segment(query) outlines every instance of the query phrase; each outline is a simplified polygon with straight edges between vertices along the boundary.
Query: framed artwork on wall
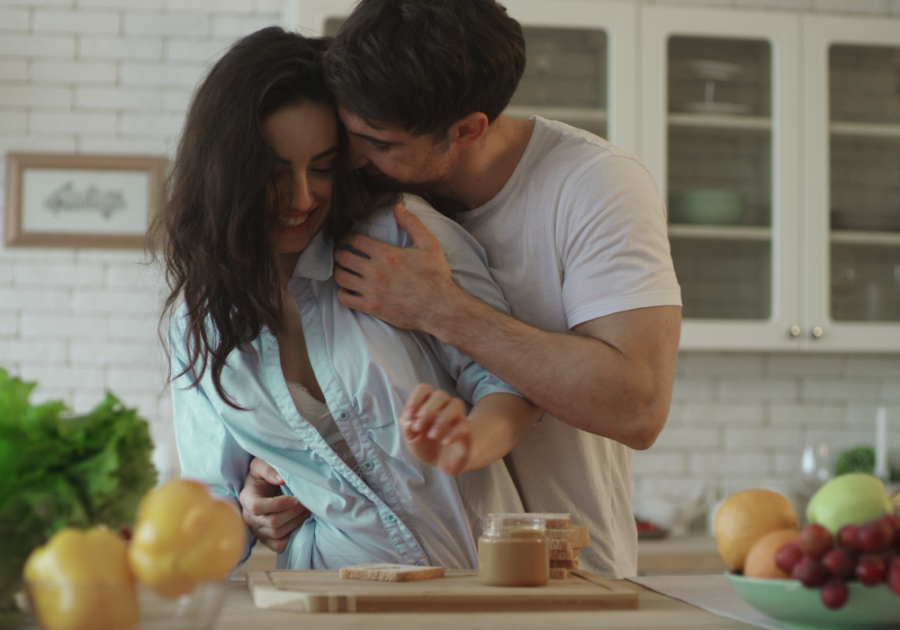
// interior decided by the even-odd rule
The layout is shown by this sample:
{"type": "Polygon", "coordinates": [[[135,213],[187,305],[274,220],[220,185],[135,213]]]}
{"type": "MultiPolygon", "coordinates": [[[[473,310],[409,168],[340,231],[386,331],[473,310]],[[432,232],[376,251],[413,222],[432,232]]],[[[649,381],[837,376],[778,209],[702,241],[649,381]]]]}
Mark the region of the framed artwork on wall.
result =
{"type": "Polygon", "coordinates": [[[162,203],[167,161],[164,157],[143,156],[10,153],[6,157],[7,168],[5,213],[6,217],[5,241],[8,246],[144,249],[148,226],[162,203]]]}

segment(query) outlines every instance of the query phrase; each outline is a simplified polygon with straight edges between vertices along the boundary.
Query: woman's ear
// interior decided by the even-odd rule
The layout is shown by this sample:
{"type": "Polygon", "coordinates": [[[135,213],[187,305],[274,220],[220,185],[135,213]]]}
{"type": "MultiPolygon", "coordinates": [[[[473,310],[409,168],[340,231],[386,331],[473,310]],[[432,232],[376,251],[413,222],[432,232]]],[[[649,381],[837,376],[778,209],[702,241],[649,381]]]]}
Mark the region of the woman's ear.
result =
{"type": "Polygon", "coordinates": [[[457,122],[452,126],[450,131],[452,140],[461,148],[469,148],[484,136],[488,128],[489,124],[487,116],[481,112],[473,112],[457,122]]]}

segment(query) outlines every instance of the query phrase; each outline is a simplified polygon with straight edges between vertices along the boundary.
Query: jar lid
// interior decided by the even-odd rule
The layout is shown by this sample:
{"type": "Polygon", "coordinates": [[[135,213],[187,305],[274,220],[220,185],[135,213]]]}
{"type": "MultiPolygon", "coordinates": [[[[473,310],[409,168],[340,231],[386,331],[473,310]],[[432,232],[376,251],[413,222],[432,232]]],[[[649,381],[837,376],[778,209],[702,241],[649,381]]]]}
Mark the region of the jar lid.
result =
{"type": "Polygon", "coordinates": [[[543,536],[546,531],[546,519],[542,516],[526,514],[519,515],[492,515],[484,520],[484,534],[488,536],[533,537],[543,536]]]}

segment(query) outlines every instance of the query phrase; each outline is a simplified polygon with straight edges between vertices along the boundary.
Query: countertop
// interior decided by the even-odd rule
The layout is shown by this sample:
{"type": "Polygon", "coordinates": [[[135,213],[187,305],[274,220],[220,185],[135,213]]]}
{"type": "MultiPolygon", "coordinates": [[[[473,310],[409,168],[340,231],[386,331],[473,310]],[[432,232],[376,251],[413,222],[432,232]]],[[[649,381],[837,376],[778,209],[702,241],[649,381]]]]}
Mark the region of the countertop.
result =
{"type": "MultiPolygon", "coordinates": [[[[708,535],[692,535],[683,537],[673,537],[657,540],[640,540],[638,547],[638,575],[689,574],[712,574],[725,572],[726,567],[718,552],[715,539],[708,535]]],[[[247,570],[270,570],[275,568],[275,553],[258,543],[252,554],[238,576],[244,575],[247,570]]]]}
{"type": "Polygon", "coordinates": [[[400,613],[346,613],[312,614],[259,609],[254,606],[244,581],[237,578],[229,584],[226,603],[213,630],[296,630],[301,627],[325,630],[356,630],[361,627],[371,630],[457,630],[463,629],[494,630],[595,630],[599,627],[609,630],[654,629],[681,630],[746,630],[753,627],[705,611],[623,580],[623,585],[640,593],[639,609],[622,611],[489,613],[400,613]]]}

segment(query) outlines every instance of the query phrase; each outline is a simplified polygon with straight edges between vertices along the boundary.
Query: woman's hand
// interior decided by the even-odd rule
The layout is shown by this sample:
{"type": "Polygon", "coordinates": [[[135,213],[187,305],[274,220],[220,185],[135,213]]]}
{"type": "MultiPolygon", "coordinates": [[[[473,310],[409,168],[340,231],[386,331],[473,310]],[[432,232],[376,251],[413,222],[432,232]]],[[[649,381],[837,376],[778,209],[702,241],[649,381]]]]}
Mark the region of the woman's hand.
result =
{"type": "Polygon", "coordinates": [[[278,486],[285,484],[276,470],[262,459],[254,458],[251,462],[244,486],[239,496],[243,520],[257,539],[263,544],[278,553],[284,551],[292,533],[296,529],[312,514],[294,496],[282,494],[278,486]]]}
{"type": "Polygon", "coordinates": [[[398,421],[404,441],[416,457],[448,474],[457,475],[465,470],[471,453],[472,443],[472,424],[466,415],[463,402],[441,390],[435,391],[427,383],[420,383],[413,390],[398,421]]]}

